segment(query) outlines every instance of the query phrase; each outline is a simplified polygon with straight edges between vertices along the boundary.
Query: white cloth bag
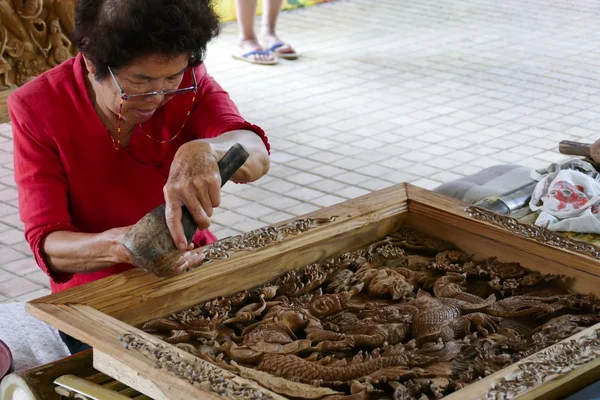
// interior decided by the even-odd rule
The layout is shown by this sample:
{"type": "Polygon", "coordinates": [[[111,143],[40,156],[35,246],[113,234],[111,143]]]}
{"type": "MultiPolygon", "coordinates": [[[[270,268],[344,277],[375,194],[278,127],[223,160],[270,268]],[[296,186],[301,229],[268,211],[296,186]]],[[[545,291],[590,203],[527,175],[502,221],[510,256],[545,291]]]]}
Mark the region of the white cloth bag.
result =
{"type": "Polygon", "coordinates": [[[15,371],[22,371],[61,359],[70,355],[69,350],[61,339],[57,330],[49,325],[27,313],[23,303],[14,302],[10,303],[0,304],[0,340],[4,341],[11,351],[13,358],[15,371]]]}
{"type": "Polygon", "coordinates": [[[580,159],[576,159],[562,165],[553,164],[545,170],[532,173],[532,178],[539,181],[533,192],[530,204],[530,210],[540,212],[535,224],[553,231],[563,231],[583,233],[600,233],[600,175],[591,164],[580,159]]]}

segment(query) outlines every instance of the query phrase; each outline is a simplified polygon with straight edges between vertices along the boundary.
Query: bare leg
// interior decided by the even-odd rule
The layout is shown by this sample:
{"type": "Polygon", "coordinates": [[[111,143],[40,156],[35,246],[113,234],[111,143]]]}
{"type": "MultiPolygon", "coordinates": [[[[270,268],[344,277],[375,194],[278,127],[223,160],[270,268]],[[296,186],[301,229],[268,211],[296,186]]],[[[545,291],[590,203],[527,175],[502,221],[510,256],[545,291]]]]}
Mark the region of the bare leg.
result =
{"type": "Polygon", "coordinates": [[[275,29],[277,20],[283,1],[284,0],[264,0],[263,3],[262,29],[263,35],[268,35],[275,36],[275,29]]]}
{"type": "Polygon", "coordinates": [[[254,19],[256,11],[257,4],[257,0],[236,0],[236,11],[238,24],[242,38],[242,40],[257,40],[254,32],[254,19]]]}
{"type": "MultiPolygon", "coordinates": [[[[276,26],[277,20],[282,4],[283,0],[263,0],[262,34],[263,42],[266,48],[269,48],[277,43],[284,43],[276,36],[276,26]]],[[[285,44],[277,48],[276,51],[280,53],[295,53],[294,49],[289,44],[285,44]]]]}
{"type": "MultiPolygon", "coordinates": [[[[239,46],[243,51],[245,53],[251,51],[262,51],[264,50],[258,41],[254,29],[254,22],[257,5],[257,0],[236,0],[236,11],[238,24],[241,36],[241,40],[239,46]]],[[[248,56],[257,61],[271,61],[275,59],[273,55],[260,54],[248,56]]]]}

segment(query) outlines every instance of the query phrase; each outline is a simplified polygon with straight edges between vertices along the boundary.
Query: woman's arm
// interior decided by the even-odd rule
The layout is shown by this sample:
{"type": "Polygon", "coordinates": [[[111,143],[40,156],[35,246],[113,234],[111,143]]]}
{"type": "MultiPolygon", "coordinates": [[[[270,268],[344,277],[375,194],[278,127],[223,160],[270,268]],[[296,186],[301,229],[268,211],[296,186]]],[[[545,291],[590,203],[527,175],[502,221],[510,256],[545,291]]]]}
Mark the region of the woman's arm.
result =
{"type": "Polygon", "coordinates": [[[49,233],[42,242],[42,248],[48,265],[54,272],[69,273],[86,273],[98,271],[118,263],[125,263],[130,262],[127,251],[121,243],[121,239],[129,229],[129,227],[112,229],[105,232],[95,234],[64,231],[57,231],[49,233]]]}
{"type": "Polygon", "coordinates": [[[182,145],[176,154],[171,167],[168,181],[164,188],[164,192],[166,204],[166,221],[174,241],[179,249],[184,249],[188,246],[181,223],[183,206],[187,207],[199,228],[204,229],[210,226],[210,218],[213,213],[213,208],[220,206],[220,192],[221,182],[218,166],[218,161],[234,144],[239,143],[245,147],[250,155],[244,164],[232,177],[233,182],[250,182],[258,179],[268,172],[270,163],[267,149],[262,139],[255,132],[242,130],[234,130],[212,138],[194,140],[182,145]]]}
{"type": "MultiPolygon", "coordinates": [[[[21,92],[17,91],[8,98],[8,106],[13,126],[14,160],[15,179],[19,193],[19,212],[25,228],[25,237],[30,246],[38,265],[56,283],[64,283],[72,278],[73,273],[87,273],[97,271],[119,263],[127,263],[135,265],[129,258],[129,254],[120,241],[130,227],[117,228],[97,234],[83,233],[72,223],[68,199],[69,186],[55,138],[53,134],[54,128],[48,125],[44,119],[40,120],[30,106],[32,96],[26,92],[27,100],[20,98],[21,92]]],[[[173,272],[176,273],[203,260],[199,252],[186,251],[181,253],[181,257],[173,262],[173,272]]]]}
{"type": "Polygon", "coordinates": [[[211,145],[212,149],[219,160],[234,144],[239,143],[245,147],[250,156],[238,171],[231,178],[232,182],[240,183],[253,182],[263,176],[268,172],[270,165],[269,155],[263,141],[255,132],[243,130],[227,132],[214,138],[206,139],[199,139],[194,142],[203,142],[211,145]]]}
{"type": "Polygon", "coordinates": [[[267,173],[270,165],[269,156],[270,145],[264,131],[259,127],[245,120],[240,113],[237,107],[228,94],[206,71],[206,67],[203,64],[195,68],[196,74],[199,78],[198,101],[186,125],[188,130],[196,140],[187,143],[200,143],[206,147],[202,151],[211,152],[218,160],[236,143],[242,144],[250,154],[249,158],[236,174],[232,176],[231,181],[238,183],[253,182],[267,173]]]}
{"type": "Polygon", "coordinates": [[[234,144],[239,143],[245,147],[249,154],[247,161],[231,178],[235,183],[254,182],[269,171],[269,145],[266,135],[260,127],[253,125],[244,119],[230,97],[216,81],[206,73],[206,67],[202,64],[194,70],[199,79],[198,100],[186,127],[195,139],[181,146],[174,158],[167,183],[164,188],[167,225],[178,248],[184,249],[187,244],[181,223],[182,207],[186,206],[192,215],[199,229],[206,229],[210,224],[213,208],[219,206],[221,181],[217,162],[234,144]]]}
{"type": "MultiPolygon", "coordinates": [[[[109,230],[102,233],[93,234],[64,231],[55,231],[49,234],[42,242],[43,250],[48,267],[55,273],[88,273],[101,270],[119,263],[127,263],[135,265],[128,252],[122,243],[122,239],[131,227],[124,227],[109,230]]],[[[190,244],[186,251],[176,254],[172,254],[169,260],[172,275],[176,275],[192,267],[200,265],[205,260],[205,249],[198,249],[191,251],[194,244],[190,244]]]]}

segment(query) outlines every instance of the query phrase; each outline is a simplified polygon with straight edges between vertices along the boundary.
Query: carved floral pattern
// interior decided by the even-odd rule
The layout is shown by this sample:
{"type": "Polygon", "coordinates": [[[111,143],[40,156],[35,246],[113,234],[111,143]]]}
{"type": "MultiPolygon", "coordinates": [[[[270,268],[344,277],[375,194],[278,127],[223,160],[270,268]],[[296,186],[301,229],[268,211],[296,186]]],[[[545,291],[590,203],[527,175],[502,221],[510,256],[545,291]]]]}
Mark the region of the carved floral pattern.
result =
{"type": "Polygon", "coordinates": [[[479,207],[471,206],[464,209],[470,216],[476,219],[485,221],[504,228],[521,236],[534,240],[543,244],[553,246],[587,255],[600,260],[600,247],[564,236],[548,230],[545,228],[519,222],[517,219],[503,215],[499,215],[479,207]]]}
{"type": "Polygon", "coordinates": [[[200,389],[215,393],[229,399],[249,400],[258,399],[269,400],[275,397],[250,385],[244,385],[233,380],[237,376],[200,359],[194,362],[182,359],[177,352],[162,345],[156,345],[134,334],[127,333],[121,337],[126,349],[139,352],[154,363],[156,367],[167,371],[178,377],[183,378],[200,389]]]}
{"type": "Polygon", "coordinates": [[[483,399],[490,400],[511,399],[541,384],[557,378],[574,370],[592,361],[600,356],[600,334],[598,330],[594,330],[588,335],[556,344],[541,351],[529,358],[518,363],[518,371],[496,383],[483,397],[483,399]]]}
{"type": "Polygon", "coordinates": [[[337,216],[333,216],[329,218],[308,218],[295,220],[278,226],[268,226],[251,231],[244,234],[231,237],[220,240],[212,244],[207,250],[206,257],[209,261],[214,260],[228,258],[235,253],[242,251],[250,251],[259,249],[269,245],[281,242],[290,236],[300,234],[318,226],[332,222],[336,220],[337,216]]]}

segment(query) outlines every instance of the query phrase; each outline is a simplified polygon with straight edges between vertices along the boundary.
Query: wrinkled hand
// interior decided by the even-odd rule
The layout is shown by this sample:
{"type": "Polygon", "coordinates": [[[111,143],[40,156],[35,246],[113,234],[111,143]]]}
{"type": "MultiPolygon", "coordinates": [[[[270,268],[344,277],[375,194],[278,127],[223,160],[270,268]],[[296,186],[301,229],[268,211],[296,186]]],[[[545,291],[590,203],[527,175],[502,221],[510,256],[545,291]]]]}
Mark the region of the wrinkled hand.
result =
{"type": "Polygon", "coordinates": [[[190,212],[199,229],[204,229],[210,226],[210,218],[213,213],[213,208],[220,205],[220,194],[221,180],[216,156],[207,142],[195,141],[184,144],[180,147],[174,158],[167,183],[163,189],[166,203],[165,214],[167,225],[175,243],[180,250],[186,250],[188,246],[181,221],[182,217],[182,206],[186,206],[190,212]]]}
{"type": "Polygon", "coordinates": [[[194,249],[194,243],[190,243],[185,250],[177,250],[171,251],[163,255],[151,265],[145,266],[139,265],[133,256],[123,243],[125,235],[129,232],[132,226],[115,228],[105,233],[113,238],[118,245],[114,250],[115,263],[127,263],[135,266],[144,268],[157,275],[163,277],[175,276],[191,268],[195,268],[203,263],[205,259],[206,249],[205,247],[194,249]]]}
{"type": "Polygon", "coordinates": [[[168,254],[160,261],[163,266],[162,270],[164,271],[162,275],[167,276],[175,276],[180,274],[191,268],[195,268],[203,263],[205,259],[206,249],[204,248],[193,249],[193,244],[192,242],[186,251],[177,250],[168,254]]]}

